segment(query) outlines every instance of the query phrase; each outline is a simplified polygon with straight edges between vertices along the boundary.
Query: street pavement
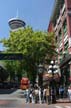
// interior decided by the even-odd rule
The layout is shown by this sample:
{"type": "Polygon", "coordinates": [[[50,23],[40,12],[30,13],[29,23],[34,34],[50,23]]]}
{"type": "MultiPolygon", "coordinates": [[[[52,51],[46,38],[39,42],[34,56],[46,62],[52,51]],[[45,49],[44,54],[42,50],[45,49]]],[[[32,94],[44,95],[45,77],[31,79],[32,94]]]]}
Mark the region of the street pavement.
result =
{"type": "Polygon", "coordinates": [[[17,90],[16,90],[8,94],[9,93],[5,93],[5,90],[3,95],[3,93],[1,94],[0,95],[0,108],[71,108],[71,104],[68,100],[67,98],[67,100],[63,99],[62,100],[58,100],[56,104],[49,104],[51,105],[45,104],[41,104],[29,103],[25,103],[25,99],[23,93],[24,95],[24,91],[23,91],[19,89],[17,90]]]}
{"type": "Polygon", "coordinates": [[[31,104],[21,103],[23,102],[16,100],[18,101],[14,100],[1,100],[0,103],[0,108],[71,108],[71,104],[53,104],[49,105],[45,104],[35,104],[29,103],[31,104]]]}
{"type": "Polygon", "coordinates": [[[12,100],[15,99],[15,100],[25,100],[25,98],[24,98],[24,91],[20,89],[17,90],[14,90],[13,92],[10,93],[8,93],[10,90],[9,89],[5,91],[5,90],[2,90],[2,93],[0,94],[0,101],[1,99],[3,100],[3,99],[5,100],[6,98],[7,100],[12,100]],[[3,92],[4,92],[4,95],[3,92]],[[7,91],[7,92],[6,91],[7,91]],[[6,92],[6,93],[5,93],[6,92]]]}
{"type": "MultiPolygon", "coordinates": [[[[0,108],[22,108],[22,104],[25,103],[24,93],[25,92],[19,89],[17,90],[13,90],[13,92],[10,93],[10,90],[0,90],[1,94],[0,95],[0,108]],[[4,92],[4,93],[3,94],[3,92],[4,92]]],[[[12,90],[11,90],[11,91],[12,91],[12,90]]]]}

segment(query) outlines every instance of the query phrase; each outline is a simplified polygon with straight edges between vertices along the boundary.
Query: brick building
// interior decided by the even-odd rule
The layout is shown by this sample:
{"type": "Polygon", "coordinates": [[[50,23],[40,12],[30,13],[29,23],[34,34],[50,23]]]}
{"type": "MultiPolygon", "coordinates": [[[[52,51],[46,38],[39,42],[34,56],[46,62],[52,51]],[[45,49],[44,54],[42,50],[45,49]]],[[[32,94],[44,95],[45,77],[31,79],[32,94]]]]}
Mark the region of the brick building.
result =
{"type": "Polygon", "coordinates": [[[61,77],[61,83],[66,86],[70,83],[70,80],[69,80],[71,76],[71,0],[55,0],[54,8],[52,14],[48,28],[48,32],[54,31],[55,32],[55,36],[57,44],[58,58],[58,62],[60,67],[62,79],[61,77]]]}

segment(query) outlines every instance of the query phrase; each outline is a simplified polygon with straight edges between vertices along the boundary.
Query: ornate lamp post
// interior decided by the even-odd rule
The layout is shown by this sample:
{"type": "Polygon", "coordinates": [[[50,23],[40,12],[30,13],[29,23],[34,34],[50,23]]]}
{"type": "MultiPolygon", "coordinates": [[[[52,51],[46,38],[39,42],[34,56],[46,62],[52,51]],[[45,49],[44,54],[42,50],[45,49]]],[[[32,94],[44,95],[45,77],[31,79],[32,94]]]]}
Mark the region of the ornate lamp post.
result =
{"type": "Polygon", "coordinates": [[[50,65],[49,66],[48,73],[51,74],[50,83],[50,85],[49,83],[51,93],[52,99],[52,103],[56,103],[56,90],[55,85],[56,87],[56,82],[54,78],[54,74],[57,73],[57,68],[56,70],[57,66],[55,65],[55,61],[51,61],[50,65]]]}

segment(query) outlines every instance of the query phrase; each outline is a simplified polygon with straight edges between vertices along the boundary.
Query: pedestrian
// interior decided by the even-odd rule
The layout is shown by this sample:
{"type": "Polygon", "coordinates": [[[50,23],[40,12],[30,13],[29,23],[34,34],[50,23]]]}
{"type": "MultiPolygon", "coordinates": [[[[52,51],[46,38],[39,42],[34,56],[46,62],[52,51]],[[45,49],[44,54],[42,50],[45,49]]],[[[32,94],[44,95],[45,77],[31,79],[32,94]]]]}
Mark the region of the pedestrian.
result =
{"type": "Polygon", "coordinates": [[[32,90],[32,103],[35,103],[35,98],[34,87],[32,90]]]}
{"type": "Polygon", "coordinates": [[[29,97],[29,102],[32,103],[32,92],[30,92],[29,97]]]}
{"type": "Polygon", "coordinates": [[[49,104],[50,104],[51,100],[50,96],[50,92],[49,85],[46,89],[46,103],[49,104]]]}
{"type": "Polygon", "coordinates": [[[38,87],[35,87],[34,94],[35,92],[35,103],[38,103],[39,101],[39,91],[38,87]]]}
{"type": "Polygon", "coordinates": [[[59,89],[59,93],[61,99],[62,98],[64,97],[64,87],[61,85],[59,89]]]}
{"type": "Polygon", "coordinates": [[[43,97],[43,88],[41,88],[41,100],[42,104],[44,100],[43,97]]]}
{"type": "Polygon", "coordinates": [[[43,103],[46,103],[46,88],[44,88],[43,93],[43,103]]]}
{"type": "Polygon", "coordinates": [[[69,86],[68,89],[68,95],[70,102],[71,100],[71,86],[69,86]]]}
{"type": "Polygon", "coordinates": [[[53,86],[51,89],[51,101],[52,103],[56,103],[56,90],[53,86]]]}
{"type": "Polygon", "coordinates": [[[30,102],[29,101],[29,89],[26,89],[26,103],[30,102]]]}
{"type": "Polygon", "coordinates": [[[41,98],[41,88],[39,88],[39,103],[41,104],[42,103],[41,98]]]}

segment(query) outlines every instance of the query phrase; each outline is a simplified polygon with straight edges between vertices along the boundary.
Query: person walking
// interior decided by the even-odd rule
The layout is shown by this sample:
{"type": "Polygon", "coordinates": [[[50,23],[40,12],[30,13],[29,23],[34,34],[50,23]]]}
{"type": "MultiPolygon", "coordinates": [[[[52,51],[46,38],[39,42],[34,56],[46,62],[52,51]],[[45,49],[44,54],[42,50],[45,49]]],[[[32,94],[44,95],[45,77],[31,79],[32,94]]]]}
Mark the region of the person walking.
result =
{"type": "Polygon", "coordinates": [[[49,104],[50,104],[51,100],[50,95],[49,85],[46,89],[46,103],[49,104]]]}
{"type": "Polygon", "coordinates": [[[29,98],[29,102],[32,103],[33,96],[32,92],[33,92],[32,88],[30,88],[29,98]]]}
{"type": "Polygon", "coordinates": [[[71,103],[71,86],[69,86],[68,89],[68,94],[69,100],[71,103]]]}
{"type": "Polygon", "coordinates": [[[34,87],[32,90],[32,103],[35,103],[35,98],[34,87]]]}
{"type": "Polygon", "coordinates": [[[29,101],[29,89],[26,89],[26,103],[30,102],[29,101]]]}
{"type": "Polygon", "coordinates": [[[46,103],[46,88],[44,88],[43,93],[43,103],[46,103]]]}
{"type": "Polygon", "coordinates": [[[41,88],[39,88],[39,103],[41,104],[42,103],[41,98],[41,88]]]}
{"type": "Polygon", "coordinates": [[[61,85],[59,89],[60,98],[63,98],[64,96],[64,87],[61,85]]]}
{"type": "Polygon", "coordinates": [[[53,103],[56,103],[56,88],[55,87],[51,87],[50,90],[51,102],[51,103],[55,104],[53,103]]]}
{"type": "Polygon", "coordinates": [[[35,87],[34,93],[35,95],[35,103],[38,103],[39,101],[39,91],[38,87],[35,87]]]}

